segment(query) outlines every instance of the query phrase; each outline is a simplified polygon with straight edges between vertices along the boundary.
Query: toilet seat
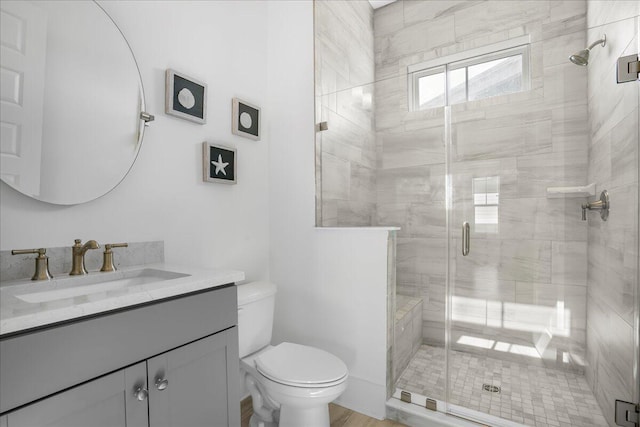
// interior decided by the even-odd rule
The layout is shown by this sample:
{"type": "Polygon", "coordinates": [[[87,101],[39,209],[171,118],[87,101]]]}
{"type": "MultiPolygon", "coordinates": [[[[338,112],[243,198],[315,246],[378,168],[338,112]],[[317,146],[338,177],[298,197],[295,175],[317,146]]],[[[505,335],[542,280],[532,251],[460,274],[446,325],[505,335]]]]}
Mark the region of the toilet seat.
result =
{"type": "Polygon", "coordinates": [[[258,372],[265,377],[275,382],[293,387],[314,388],[330,387],[344,382],[348,373],[346,365],[337,357],[325,351],[312,347],[284,342],[255,357],[255,365],[258,372]]]}

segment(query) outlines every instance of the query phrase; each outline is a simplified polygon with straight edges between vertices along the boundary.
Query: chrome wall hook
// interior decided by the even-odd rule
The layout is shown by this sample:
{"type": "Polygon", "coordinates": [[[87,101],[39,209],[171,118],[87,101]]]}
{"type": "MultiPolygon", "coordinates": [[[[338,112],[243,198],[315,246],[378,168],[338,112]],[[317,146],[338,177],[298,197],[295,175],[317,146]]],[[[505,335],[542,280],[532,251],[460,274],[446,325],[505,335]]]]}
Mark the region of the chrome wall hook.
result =
{"type": "Polygon", "coordinates": [[[600,211],[601,220],[605,221],[608,219],[610,204],[609,198],[607,190],[603,190],[600,195],[599,200],[592,202],[587,203],[582,205],[582,220],[586,222],[586,210],[596,210],[600,211]]]}

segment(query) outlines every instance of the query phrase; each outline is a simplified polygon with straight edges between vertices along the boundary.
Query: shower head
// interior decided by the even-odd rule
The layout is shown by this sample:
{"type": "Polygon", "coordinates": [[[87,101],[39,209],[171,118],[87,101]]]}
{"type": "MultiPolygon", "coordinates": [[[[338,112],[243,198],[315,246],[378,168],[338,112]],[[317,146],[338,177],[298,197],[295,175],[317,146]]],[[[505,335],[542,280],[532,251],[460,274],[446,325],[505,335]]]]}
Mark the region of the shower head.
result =
{"type": "Polygon", "coordinates": [[[598,40],[593,43],[587,48],[579,51],[570,56],[570,61],[576,65],[585,66],[588,64],[590,50],[594,47],[599,44],[604,47],[606,44],[606,33],[602,38],[598,40]]]}

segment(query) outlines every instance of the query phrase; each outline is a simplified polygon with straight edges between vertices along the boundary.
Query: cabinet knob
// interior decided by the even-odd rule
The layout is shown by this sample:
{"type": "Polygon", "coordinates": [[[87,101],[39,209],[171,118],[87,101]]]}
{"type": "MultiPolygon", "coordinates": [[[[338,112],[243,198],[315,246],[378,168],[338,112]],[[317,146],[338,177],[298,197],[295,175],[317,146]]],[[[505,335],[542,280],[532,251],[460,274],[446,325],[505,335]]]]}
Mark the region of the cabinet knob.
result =
{"type": "Polygon", "coordinates": [[[164,390],[167,388],[168,384],[168,381],[165,377],[164,379],[159,377],[157,379],[156,377],[155,385],[158,390],[164,390]]]}
{"type": "Polygon", "coordinates": [[[134,395],[137,400],[142,401],[146,400],[148,396],[148,392],[145,388],[141,387],[139,387],[134,391],[134,395]]]}

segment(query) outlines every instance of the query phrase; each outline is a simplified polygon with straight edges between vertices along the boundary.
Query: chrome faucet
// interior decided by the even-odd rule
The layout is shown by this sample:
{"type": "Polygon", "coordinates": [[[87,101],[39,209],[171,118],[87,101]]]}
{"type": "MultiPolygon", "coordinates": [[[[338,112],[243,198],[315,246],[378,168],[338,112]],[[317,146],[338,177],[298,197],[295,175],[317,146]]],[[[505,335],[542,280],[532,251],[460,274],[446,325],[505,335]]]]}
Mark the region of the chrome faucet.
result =
{"type": "Polygon", "coordinates": [[[604,221],[606,221],[608,217],[610,205],[609,198],[607,190],[601,192],[599,200],[593,202],[589,202],[582,205],[582,220],[586,222],[586,213],[587,209],[600,211],[601,219],[604,221]]]}
{"type": "Polygon", "coordinates": [[[83,246],[80,239],[75,239],[75,243],[72,247],[72,267],[70,275],[83,275],[88,273],[85,267],[85,260],[84,258],[87,250],[92,249],[96,249],[100,248],[99,244],[95,240],[91,240],[87,241],[83,246]]]}

